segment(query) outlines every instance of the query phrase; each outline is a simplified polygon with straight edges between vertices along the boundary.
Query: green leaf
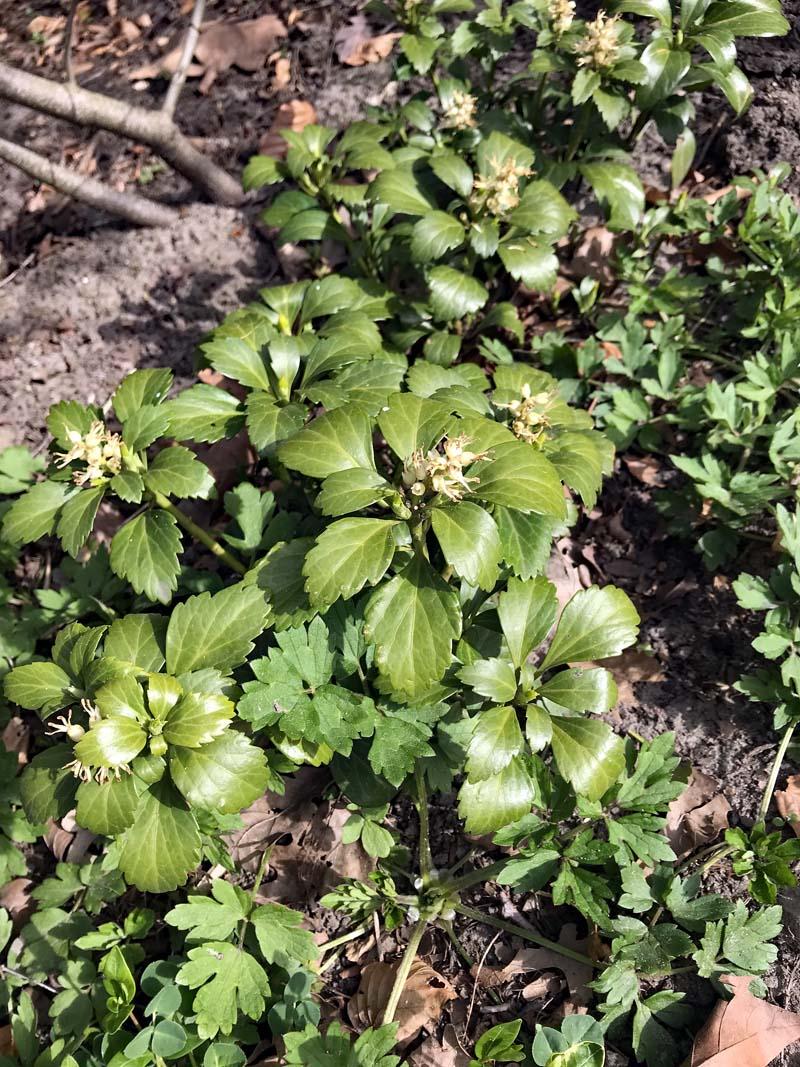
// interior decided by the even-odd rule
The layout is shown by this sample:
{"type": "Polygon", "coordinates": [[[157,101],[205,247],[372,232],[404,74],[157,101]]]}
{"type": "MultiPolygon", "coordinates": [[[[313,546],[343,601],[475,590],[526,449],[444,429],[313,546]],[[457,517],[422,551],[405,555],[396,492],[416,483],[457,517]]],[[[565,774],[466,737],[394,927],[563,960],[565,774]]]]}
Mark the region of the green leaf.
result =
{"type": "Polygon", "coordinates": [[[617,779],[622,772],[625,764],[624,745],[621,738],[614,734],[608,725],[598,720],[552,716],[552,750],[560,774],[569,781],[576,793],[591,800],[599,800],[617,779]]]}
{"type": "Polygon", "coordinates": [[[111,543],[110,564],[115,574],[128,581],[136,592],[143,593],[151,600],[167,604],[177,586],[177,577],[180,572],[178,554],[181,548],[181,536],[175,519],[165,511],[157,509],[147,511],[137,516],[118,529],[111,543]]]}
{"type": "Polygon", "coordinates": [[[257,588],[239,583],[212,595],[207,592],[190,598],[174,609],[168,625],[166,640],[166,660],[168,673],[175,675],[204,668],[214,668],[227,672],[244,662],[252,650],[254,641],[264,629],[268,613],[263,593],[257,588]]]}
{"type": "Polygon", "coordinates": [[[532,514],[526,514],[510,508],[495,506],[493,513],[500,535],[504,560],[509,564],[517,576],[524,579],[531,578],[543,572],[550,557],[552,540],[557,523],[550,517],[532,514]]]}
{"type": "Polygon", "coordinates": [[[142,670],[148,672],[158,672],[165,663],[165,645],[168,620],[162,616],[151,614],[131,614],[113,622],[106,634],[104,645],[104,655],[120,661],[134,664],[142,670]]]}
{"type": "Polygon", "coordinates": [[[180,393],[178,397],[165,403],[163,407],[169,416],[169,435],[179,440],[191,440],[199,442],[213,442],[234,434],[242,427],[244,419],[238,399],[225,390],[205,384],[198,384],[180,393]]]}
{"type": "Polygon", "coordinates": [[[183,695],[178,702],[169,712],[163,731],[163,735],[168,744],[191,748],[197,748],[208,743],[224,731],[233,719],[235,710],[233,703],[219,693],[200,693],[190,692],[183,695]]]}
{"type": "Polygon", "coordinates": [[[255,1020],[260,1019],[265,1012],[265,998],[270,992],[270,985],[265,971],[253,957],[238,947],[226,942],[211,942],[189,950],[187,962],[183,964],[176,977],[177,984],[200,990],[195,995],[193,1003],[198,1035],[203,1039],[212,1039],[219,1033],[230,1034],[241,1014],[255,1020]]]}
{"type": "Polygon", "coordinates": [[[160,404],[169,392],[173,378],[172,372],[165,368],[136,370],[125,377],[115,391],[112,398],[112,403],[117,419],[123,424],[141,407],[160,404]]]}
{"type": "Polygon", "coordinates": [[[430,72],[437,51],[440,46],[440,41],[417,34],[405,33],[400,39],[400,48],[418,75],[430,72]]]}
{"type": "Polygon", "coordinates": [[[661,26],[668,30],[672,23],[672,12],[670,0],[617,0],[612,9],[617,13],[629,13],[638,14],[642,16],[657,19],[661,26]]]}
{"type": "Polygon", "coordinates": [[[369,762],[376,775],[382,776],[394,786],[399,787],[413,770],[417,759],[435,756],[430,744],[431,730],[426,724],[415,721],[412,711],[405,716],[399,714],[381,716],[376,720],[374,740],[369,753],[369,762]]]}
{"type": "Polygon", "coordinates": [[[36,662],[16,667],[7,674],[4,682],[5,696],[12,702],[23,708],[30,710],[41,710],[44,715],[48,715],[64,707],[77,698],[71,677],[53,662],[36,662]]]}
{"type": "Polygon", "coordinates": [[[122,436],[124,442],[134,453],[146,448],[166,433],[169,426],[169,415],[163,406],[145,406],[133,412],[124,425],[122,436]]]}
{"type": "Polygon", "coordinates": [[[488,299],[488,293],[480,280],[448,266],[435,266],[428,271],[427,278],[430,294],[431,307],[436,318],[449,321],[459,319],[482,308],[488,299]]]}
{"type": "Polygon", "coordinates": [[[498,615],[512,661],[518,669],[523,665],[531,651],[543,641],[554,623],[557,609],[557,598],[555,586],[542,576],[530,580],[510,579],[506,588],[498,598],[498,615]]]}
{"type": "Polygon", "coordinates": [[[247,430],[251,441],[258,450],[272,452],[277,445],[291,437],[304,426],[307,410],[301,404],[293,403],[281,406],[267,392],[254,392],[249,395],[246,403],[247,413],[246,418],[247,430]]]}
{"type": "Polygon", "coordinates": [[[66,400],[57,403],[50,408],[46,421],[47,429],[61,448],[68,450],[72,443],[69,437],[69,431],[75,431],[82,437],[89,431],[93,422],[97,419],[98,415],[96,411],[81,404],[76,401],[66,400]]]}
{"type": "Polygon", "coordinates": [[[135,720],[121,716],[96,721],[75,746],[75,756],[84,766],[112,768],[128,764],[143,750],[147,741],[147,734],[135,720]]]}
{"type": "Polygon", "coordinates": [[[560,518],[565,517],[566,509],[562,487],[555,468],[543,455],[522,441],[507,441],[494,446],[488,459],[479,461],[470,468],[469,475],[480,479],[473,487],[473,494],[488,502],[525,512],[534,512],[560,518]]]}
{"type": "Polygon", "coordinates": [[[78,493],[66,502],[61,512],[56,530],[65,551],[75,559],[92,531],[97,511],[105,493],[105,484],[93,488],[88,488],[78,493]]]}
{"type": "Polygon", "coordinates": [[[210,743],[196,749],[175,749],[170,752],[170,772],[176,786],[192,806],[228,813],[239,811],[259,797],[267,787],[269,776],[263,751],[255,746],[242,734],[229,729],[210,743]]]}
{"type": "Polygon", "coordinates": [[[133,775],[125,774],[119,780],[100,784],[94,781],[81,783],[78,787],[76,796],[77,804],[76,817],[78,824],[93,833],[108,836],[116,836],[128,828],[134,822],[139,801],[133,775]]]}
{"type": "Polygon", "coordinates": [[[594,191],[596,196],[609,212],[609,226],[614,229],[631,230],[636,228],[644,211],[644,191],[640,180],[633,169],[628,165],[620,163],[601,162],[581,165],[579,169],[594,191]]]}
{"type": "Polygon", "coordinates": [[[451,505],[434,508],[431,515],[432,526],[446,560],[458,575],[471,584],[492,592],[498,579],[501,554],[500,536],[493,518],[481,507],[467,500],[451,505]]]}
{"type": "Polygon", "coordinates": [[[153,784],[143,795],[133,823],[119,839],[119,868],[128,882],[141,890],[149,892],[170,892],[185,883],[188,873],[200,863],[201,839],[194,817],[188,809],[184,800],[166,779],[153,784]]]}
{"type": "Polygon", "coordinates": [[[555,446],[547,451],[548,458],[564,482],[579,493],[586,508],[593,508],[601,485],[606,451],[602,440],[597,434],[568,431],[559,435],[555,446]]]}
{"type": "Polygon", "coordinates": [[[391,450],[401,459],[408,459],[415,450],[429,448],[441,439],[453,419],[449,411],[444,405],[432,400],[425,399],[410,393],[400,393],[392,396],[386,407],[378,417],[378,425],[391,450]]]}
{"type": "Polygon", "coordinates": [[[469,166],[460,156],[453,152],[441,152],[430,157],[429,166],[438,179],[465,199],[472,193],[473,182],[473,175],[469,166]]]}
{"type": "Polygon", "coordinates": [[[513,700],[517,692],[517,679],[515,670],[508,660],[501,658],[479,659],[460,670],[459,677],[477,693],[500,705],[513,700]]]}
{"type": "Polygon", "coordinates": [[[496,707],[482,712],[476,717],[472,734],[467,751],[466,770],[470,782],[481,781],[499,774],[523,749],[523,738],[515,707],[496,707]]]}
{"type": "Polygon", "coordinates": [[[168,497],[172,496],[186,498],[207,498],[216,485],[209,469],[197,459],[193,452],[181,445],[175,445],[158,452],[144,476],[145,485],[152,491],[161,493],[168,497]]]}
{"type": "Polygon", "coordinates": [[[684,180],[694,160],[696,151],[696,139],[692,130],[687,127],[677,139],[671,162],[671,184],[673,189],[678,188],[684,180]]]}
{"type": "Polygon", "coordinates": [[[742,114],[747,109],[753,98],[754,92],[752,85],[743,71],[739,67],[734,65],[729,69],[723,69],[714,64],[701,64],[698,69],[708,72],[724,94],[738,115],[742,114]]]}
{"type": "Polygon", "coordinates": [[[443,211],[432,211],[423,216],[414,226],[411,232],[411,256],[416,263],[426,263],[440,258],[446,253],[462,244],[465,238],[464,227],[458,219],[443,211]]]}
{"type": "Polygon", "coordinates": [[[521,757],[516,757],[497,775],[479,782],[465,781],[459,793],[458,813],[464,821],[467,833],[480,835],[492,832],[517,820],[529,813],[535,799],[534,784],[521,757]]]}
{"type": "Polygon", "coordinates": [[[790,25],[781,12],[780,0],[716,0],[705,13],[702,24],[704,30],[710,29],[723,30],[736,36],[783,36],[789,32],[790,25]]]}
{"type": "Polygon", "coordinates": [[[271,392],[271,384],[264,361],[254,346],[240,337],[224,336],[202,345],[202,350],[215,370],[246,387],[271,392]]]}
{"type": "Polygon", "coordinates": [[[577,214],[565,199],[549,181],[533,181],[527,185],[520,198],[519,205],[509,214],[509,222],[530,234],[546,234],[556,238],[565,235],[577,214]]]}
{"type": "Polygon", "coordinates": [[[679,86],[684,76],[691,67],[691,55],[689,51],[676,47],[670,39],[653,39],[641,54],[640,59],[647,73],[646,80],[639,84],[636,96],[637,105],[644,109],[650,109],[673,94],[679,86]]]}
{"type": "Polygon", "coordinates": [[[140,474],[130,471],[123,471],[113,477],[108,484],[112,492],[122,500],[129,503],[140,503],[144,490],[144,482],[140,474]]]}
{"type": "Polygon", "coordinates": [[[539,244],[532,238],[513,237],[501,242],[498,248],[498,255],[511,276],[520,281],[529,288],[540,291],[546,291],[552,288],[555,283],[558,267],[558,260],[550,247],[539,244]]]}
{"type": "Polygon", "coordinates": [[[33,823],[43,823],[52,818],[61,818],[73,807],[77,783],[71,772],[65,769],[73,757],[71,745],[54,745],[35,756],[20,779],[20,794],[26,815],[33,823]]]}
{"type": "Polygon", "coordinates": [[[266,185],[273,185],[285,179],[285,164],[281,161],[270,156],[262,155],[256,155],[249,159],[242,173],[242,181],[244,190],[249,191],[260,188],[266,185]]]}
{"type": "Polygon", "coordinates": [[[365,609],[365,636],[375,647],[375,662],[378,669],[389,681],[394,691],[411,699],[422,694],[435,682],[441,678],[451,662],[453,640],[461,635],[461,612],[457,593],[441,579],[425,560],[415,556],[399,574],[373,593],[365,609]]]}
{"type": "Polygon", "coordinates": [[[187,939],[192,941],[225,940],[229,938],[240,922],[248,917],[250,910],[250,900],[244,890],[216,877],[211,884],[211,898],[199,895],[189,897],[188,901],[172,908],[164,917],[165,922],[176,929],[188,931],[187,939]]]}
{"type": "Polygon", "coordinates": [[[306,964],[316,959],[319,954],[312,933],[302,927],[304,916],[300,913],[277,903],[271,903],[257,907],[253,912],[251,919],[262,954],[268,963],[277,963],[285,967],[287,961],[295,961],[306,964]]]}
{"type": "Polygon", "coordinates": [[[575,593],[564,608],[549,650],[541,666],[543,670],[563,663],[601,659],[617,655],[636,640],[640,619],[628,596],[621,590],[614,587],[601,588],[595,586],[575,593]]]}
{"type": "Polygon", "coordinates": [[[336,472],[353,468],[375,469],[371,438],[371,424],[368,414],[357,406],[353,405],[345,408],[338,408],[317,418],[280,446],[278,454],[280,459],[286,466],[310,477],[323,479],[336,472]]]}
{"type": "Polygon", "coordinates": [[[392,561],[395,550],[394,530],[398,523],[392,520],[364,518],[345,518],[331,524],[318,538],[313,549],[306,556],[303,572],[306,577],[305,587],[312,605],[323,609],[341,597],[349,600],[366,585],[376,585],[386,572],[392,561]]]}
{"type": "Polygon", "coordinates": [[[362,510],[392,494],[393,490],[389,483],[373,469],[351,468],[332,474],[326,478],[316,502],[323,514],[329,516],[340,516],[350,512],[362,510]]]}
{"type": "Polygon", "coordinates": [[[579,713],[588,712],[599,714],[609,711],[617,701],[617,688],[611,673],[603,668],[587,668],[575,667],[560,672],[539,688],[539,697],[579,713]]]}
{"type": "Polygon", "coordinates": [[[53,532],[58,512],[68,500],[75,490],[69,483],[45,481],[33,486],[17,499],[6,512],[3,520],[2,537],[11,544],[16,545],[34,541],[53,532]]]}
{"type": "Polygon", "coordinates": [[[369,187],[369,197],[386,205],[394,212],[415,216],[427,215],[438,206],[432,192],[416,171],[406,167],[386,170],[379,174],[369,187]]]}

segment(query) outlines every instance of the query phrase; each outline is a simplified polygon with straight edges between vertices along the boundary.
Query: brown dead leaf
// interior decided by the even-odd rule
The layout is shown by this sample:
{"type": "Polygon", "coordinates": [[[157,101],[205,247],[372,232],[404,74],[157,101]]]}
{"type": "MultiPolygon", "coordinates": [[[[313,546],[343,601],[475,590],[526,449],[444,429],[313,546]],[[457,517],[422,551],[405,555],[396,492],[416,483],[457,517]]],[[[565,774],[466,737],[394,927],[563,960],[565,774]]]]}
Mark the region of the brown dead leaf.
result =
{"type": "Polygon", "coordinates": [[[57,860],[75,863],[80,862],[85,856],[90,846],[95,839],[95,835],[80,827],[75,820],[75,809],[69,812],[58,822],[54,820],[48,820],[44,840],[57,860]]]}
{"type": "Polygon", "coordinates": [[[766,1067],[790,1045],[800,1039],[800,1016],[765,1002],[753,996],[748,989],[750,978],[743,976],[726,976],[723,980],[735,990],[731,1001],[719,1001],[695,1040],[690,1061],[692,1067],[766,1067]]]}
{"type": "MultiPolygon", "coordinates": [[[[588,965],[569,959],[550,949],[542,948],[525,948],[518,951],[512,959],[502,967],[472,968],[472,974],[478,984],[490,989],[504,984],[515,976],[532,971],[545,971],[556,970],[562,973],[568,986],[572,1004],[586,1006],[593,996],[587,985],[593,978],[593,969],[588,965]]],[[[569,924],[562,927],[558,942],[576,952],[587,953],[587,939],[578,940],[576,925],[569,924]]]]}
{"type": "Polygon", "coordinates": [[[363,13],[359,13],[335,34],[334,42],[338,59],[344,64],[350,66],[361,66],[378,62],[388,56],[392,50],[396,40],[403,34],[396,32],[373,36],[366,18],[363,13]]]}
{"type": "Polygon", "coordinates": [[[572,543],[570,538],[564,537],[556,541],[555,548],[547,564],[545,571],[546,576],[556,587],[559,606],[563,608],[566,603],[575,593],[583,588],[579,566],[572,561],[572,543]]]}
{"type": "Polygon", "coordinates": [[[0,1054],[7,1056],[13,1056],[16,1052],[12,1032],[12,1028],[10,1024],[6,1024],[0,1027],[0,1054]]]}
{"type": "Polygon", "coordinates": [[[441,1042],[432,1036],[426,1039],[409,1057],[406,1061],[407,1067],[468,1067],[471,1062],[471,1058],[460,1045],[455,1027],[449,1024],[444,1029],[441,1042]]]}
{"type": "Polygon", "coordinates": [[[576,278],[591,277],[604,286],[612,284],[615,277],[613,269],[613,255],[617,236],[604,226],[589,227],[582,235],[574,250],[572,258],[567,267],[568,273],[576,278]]]}
{"type": "Polygon", "coordinates": [[[684,858],[697,848],[714,842],[727,827],[731,806],[714,779],[700,771],[693,769],[686,790],[671,803],[668,809],[666,823],[666,833],[672,847],[679,859],[684,858]]]}
{"type": "MultiPolygon", "coordinates": [[[[277,40],[288,35],[286,25],[276,15],[266,14],[259,18],[240,22],[215,21],[204,24],[194,51],[194,58],[197,62],[190,65],[187,72],[189,76],[204,75],[199,90],[206,93],[218,74],[234,66],[246,71],[255,71],[263,67],[277,40]]],[[[170,39],[167,53],[158,61],[130,72],[128,78],[134,81],[156,77],[162,74],[172,74],[178,66],[183,46],[183,32],[170,39]]]]}
{"type": "Polygon", "coordinates": [[[543,975],[523,987],[521,994],[523,999],[527,1002],[538,1000],[552,1000],[560,994],[562,988],[562,984],[561,980],[553,975],[543,975]]]}
{"type": "Polygon", "coordinates": [[[284,129],[299,132],[307,126],[316,122],[317,116],[315,109],[310,102],[297,99],[280,105],[270,128],[262,137],[259,143],[259,153],[281,159],[285,158],[288,148],[287,143],[281,134],[284,129]]]}
{"type": "Polygon", "coordinates": [[[9,720],[0,736],[0,741],[7,751],[17,754],[19,764],[24,766],[28,761],[28,750],[30,738],[30,729],[26,724],[23,719],[18,716],[13,716],[9,720]]]}
{"type": "Polygon", "coordinates": [[[25,923],[33,909],[33,903],[30,898],[30,892],[34,884],[31,879],[20,877],[11,880],[0,889],[0,907],[6,909],[16,929],[25,923]]]}
{"type": "Polygon", "coordinates": [[[272,88],[275,92],[288,86],[291,80],[291,59],[287,57],[281,56],[276,59],[272,83],[272,88]]]}
{"type": "Polygon", "coordinates": [[[620,704],[630,706],[636,703],[634,684],[641,682],[653,683],[665,681],[665,675],[658,659],[649,654],[630,649],[617,656],[601,661],[601,665],[611,671],[618,689],[618,699],[620,704]]]}
{"type": "Polygon", "coordinates": [[[774,794],[776,806],[781,816],[789,822],[795,834],[800,838],[800,775],[793,775],[788,778],[785,790],[776,790],[774,794]]]}
{"type": "Polygon", "coordinates": [[[662,465],[655,456],[644,456],[642,457],[623,457],[623,461],[631,474],[639,481],[649,486],[657,486],[662,484],[662,465]]]}
{"type": "MultiPolygon", "coordinates": [[[[422,960],[415,958],[399,1001],[395,1017],[398,1026],[397,1043],[406,1042],[417,1036],[423,1028],[428,1028],[439,1019],[445,1004],[456,996],[455,991],[447,980],[422,960]]],[[[358,990],[348,1005],[348,1015],[353,1026],[362,1031],[370,1027],[379,1026],[400,964],[377,962],[369,964],[363,969],[358,990]]]]}
{"type": "Polygon", "coordinates": [[[350,814],[344,806],[325,801],[322,794],[329,779],[325,770],[305,767],[288,781],[285,794],[267,793],[242,813],[243,828],[225,837],[236,863],[250,871],[256,871],[265,847],[273,846],[267,877],[261,888],[260,896],[286,903],[303,902],[326,891],[346,878],[365,879],[375,865],[358,844],[342,845],[342,829],[350,814]]]}

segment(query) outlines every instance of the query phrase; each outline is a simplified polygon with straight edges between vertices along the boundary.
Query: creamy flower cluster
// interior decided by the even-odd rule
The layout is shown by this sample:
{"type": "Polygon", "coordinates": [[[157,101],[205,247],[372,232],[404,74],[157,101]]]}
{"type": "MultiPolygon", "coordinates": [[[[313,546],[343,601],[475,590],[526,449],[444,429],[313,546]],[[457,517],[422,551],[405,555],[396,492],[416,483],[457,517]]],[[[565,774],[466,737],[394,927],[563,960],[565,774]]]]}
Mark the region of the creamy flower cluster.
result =
{"type": "Polygon", "coordinates": [[[474,184],[478,195],[477,200],[494,216],[503,216],[518,206],[520,198],[519,184],[520,178],[529,176],[533,173],[530,168],[518,164],[512,157],[502,162],[494,158],[488,162],[493,173],[487,177],[479,177],[474,184]]]}
{"type": "Polygon", "coordinates": [[[547,410],[554,397],[554,392],[549,390],[533,395],[529,384],[525,383],[522,388],[520,399],[501,406],[506,408],[512,416],[511,428],[516,437],[534,445],[539,442],[550,425],[547,410]]]}
{"type": "Polygon", "coordinates": [[[572,25],[575,15],[576,4],[574,0],[549,0],[548,12],[553,33],[559,36],[568,30],[572,25]]]}
{"type": "Polygon", "coordinates": [[[589,66],[596,70],[602,70],[614,65],[618,58],[619,50],[618,30],[620,22],[618,16],[610,16],[600,10],[595,20],[586,24],[585,35],[574,47],[579,54],[578,65],[582,67],[589,66]]]}
{"type": "Polygon", "coordinates": [[[59,466],[63,467],[76,460],[86,464],[85,468],[75,471],[73,477],[75,483],[80,486],[95,483],[107,476],[113,476],[119,473],[122,466],[121,439],[118,434],[110,433],[102,421],[95,420],[85,435],[74,429],[66,432],[71,446],[69,451],[59,455],[59,466]]]}
{"type": "Polygon", "coordinates": [[[462,90],[454,90],[447,106],[443,108],[443,126],[461,130],[476,127],[475,114],[478,102],[474,96],[462,90]]]}
{"type": "Polygon", "coordinates": [[[453,438],[444,438],[442,443],[443,451],[431,450],[426,453],[421,449],[415,451],[407,462],[403,474],[403,483],[413,496],[420,498],[428,494],[441,494],[453,501],[460,501],[465,494],[472,491],[472,486],[480,480],[476,477],[468,477],[463,471],[473,463],[488,456],[486,452],[476,453],[466,449],[471,440],[463,434],[453,438]]]}

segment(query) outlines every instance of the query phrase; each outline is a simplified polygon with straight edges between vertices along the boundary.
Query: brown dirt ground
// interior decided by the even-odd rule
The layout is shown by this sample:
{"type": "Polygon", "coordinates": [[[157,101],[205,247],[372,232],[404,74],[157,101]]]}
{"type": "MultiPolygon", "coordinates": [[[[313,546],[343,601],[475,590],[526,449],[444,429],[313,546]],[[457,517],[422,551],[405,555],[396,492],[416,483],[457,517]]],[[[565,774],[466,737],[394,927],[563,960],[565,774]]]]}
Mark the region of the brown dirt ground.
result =
{"type": "MultiPolygon", "coordinates": [[[[182,219],[171,232],[135,231],[50,197],[44,210],[25,209],[35,185],[1,164],[0,277],[25,264],[0,290],[0,446],[16,441],[41,444],[44,413],[54,400],[68,397],[103,402],[122,374],[136,366],[167,364],[188,380],[197,342],[228,310],[251,298],[262,285],[279,280],[281,266],[252,206],[243,212],[192,202],[184,182],[161,172],[141,192],[182,204],[182,219]]],[[[642,641],[663,668],[664,682],[638,682],[619,710],[618,725],[648,737],[667,729],[675,730],[681,756],[722,783],[736,819],[752,820],[775,741],[768,717],[732,690],[732,682],[752,664],[752,620],[737,609],[729,584],[736,572],[711,577],[687,546],[666,536],[647,488],[619,469],[595,510],[565,550],[584,579],[620,584],[634,599],[643,618],[642,641]]],[[[331,38],[359,5],[347,0],[276,0],[272,9],[286,19],[294,6],[303,14],[283,48],[292,58],[292,84],[275,94],[268,69],[249,74],[234,70],[221,75],[207,96],[199,95],[196,80],[185,88],[176,118],[224,165],[236,171],[255,149],[279,103],[296,97],[313,101],[321,121],[335,126],[353,120],[391,88],[389,62],[358,69],[342,68],[333,55],[331,38]]],[[[709,138],[705,167],[724,183],[732,174],[783,160],[800,163],[799,0],[785,0],[793,31],[784,41],[747,42],[741,49],[742,63],[756,87],[755,104],[740,123],[716,129],[717,106],[707,104],[698,120],[702,139],[709,138]]],[[[0,104],[0,128],[52,157],[91,147],[99,175],[131,176],[144,157],[107,134],[93,138],[67,126],[0,104]]],[[[120,17],[152,16],[138,47],[124,56],[99,58],[81,83],[156,105],[164,85],[155,81],[145,93],[135,93],[125,74],[158,53],[157,38],[180,24],[178,0],[119,1],[120,17]]],[[[33,16],[60,14],[61,4],[36,0],[23,6],[4,0],[0,5],[3,58],[49,75],[57,72],[57,55],[41,58],[25,27],[33,16]]],[[[796,977],[797,939],[800,934],[800,899],[794,893],[785,899],[787,924],[779,963],[768,982],[775,1002],[800,1011],[800,985],[796,977]]],[[[448,862],[457,827],[451,798],[440,798],[434,810],[434,860],[448,862]]],[[[209,5],[209,16],[243,19],[264,13],[261,0],[219,0],[209,5]]],[[[517,986],[507,993],[502,1011],[480,997],[476,1009],[489,1024],[517,1016],[524,1006],[517,986]]],[[[457,979],[458,991],[469,998],[472,986],[446,944],[428,945],[434,963],[457,979]]],[[[466,947],[478,959],[491,940],[486,928],[461,930],[466,947]]],[[[644,164],[652,177],[664,171],[664,157],[647,143],[644,164]]],[[[489,964],[507,960],[513,945],[502,937],[486,957],[489,964]]],[[[410,809],[394,813],[413,837],[414,817],[410,809]]],[[[335,980],[337,994],[352,994],[355,977],[335,980]]],[[[93,19],[108,17],[104,3],[92,0],[93,19]]],[[[783,1056],[783,1065],[800,1064],[800,1052],[783,1056]]]]}

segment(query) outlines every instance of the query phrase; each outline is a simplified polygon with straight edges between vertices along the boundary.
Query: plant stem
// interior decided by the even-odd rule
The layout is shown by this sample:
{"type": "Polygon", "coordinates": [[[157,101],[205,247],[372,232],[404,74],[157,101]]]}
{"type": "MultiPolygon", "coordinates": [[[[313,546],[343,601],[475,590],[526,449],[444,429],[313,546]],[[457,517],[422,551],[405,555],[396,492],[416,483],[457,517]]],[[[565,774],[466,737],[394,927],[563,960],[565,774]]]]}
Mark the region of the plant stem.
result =
{"type": "Polygon", "coordinates": [[[160,508],[171,514],[182,527],[188,533],[197,541],[203,545],[232,570],[241,575],[245,574],[247,570],[244,564],[223,547],[205,530],[198,525],[175,504],[160,492],[155,491],[152,495],[153,502],[160,508]]]}
{"type": "Polygon", "coordinates": [[[360,937],[368,931],[369,927],[369,923],[364,923],[341,935],[328,941],[319,946],[321,956],[325,955],[330,951],[360,937]]]}
{"type": "Polygon", "coordinates": [[[421,918],[414,928],[397,971],[394,983],[383,1015],[382,1026],[393,1021],[403,991],[418,950],[421,940],[427,926],[427,921],[421,918]]]}
{"type": "Polygon", "coordinates": [[[507,864],[508,860],[501,860],[482,868],[476,868],[453,880],[451,884],[453,890],[460,891],[479,883],[493,881],[505,868],[507,864]]]}
{"type": "Polygon", "coordinates": [[[792,723],[786,727],[775,757],[759,808],[757,818],[758,823],[765,821],[768,809],[776,786],[782,763],[796,727],[797,723],[792,723]]]}
{"type": "Polygon", "coordinates": [[[419,820],[419,856],[420,872],[424,890],[429,884],[432,867],[432,860],[430,846],[429,819],[427,793],[425,782],[424,771],[421,761],[417,760],[415,764],[415,778],[417,793],[417,801],[419,820]]]}
{"type": "Polygon", "coordinates": [[[596,969],[601,969],[603,965],[592,959],[567,947],[514,924],[483,913],[475,909],[460,904],[454,909],[460,914],[475,921],[480,922],[553,951],[560,955],[596,969]]]}

